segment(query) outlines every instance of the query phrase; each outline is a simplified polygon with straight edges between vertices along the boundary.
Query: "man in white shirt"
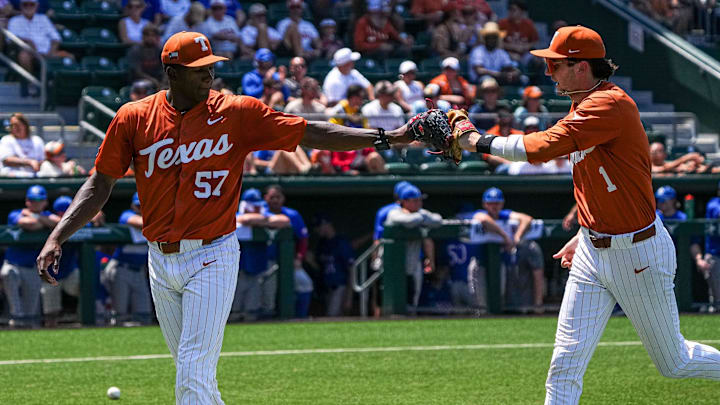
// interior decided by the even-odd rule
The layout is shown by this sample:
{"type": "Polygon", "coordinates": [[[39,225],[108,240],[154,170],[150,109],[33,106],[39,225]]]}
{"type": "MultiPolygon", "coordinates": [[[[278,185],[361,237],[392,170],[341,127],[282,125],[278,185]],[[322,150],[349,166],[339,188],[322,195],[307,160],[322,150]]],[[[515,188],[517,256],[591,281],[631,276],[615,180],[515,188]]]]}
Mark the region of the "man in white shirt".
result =
{"type": "Polygon", "coordinates": [[[172,18],[170,20],[166,26],[162,41],[166,42],[169,37],[176,33],[185,31],[205,33],[205,26],[204,22],[205,18],[205,7],[198,1],[196,1],[191,3],[190,7],[184,15],[179,15],[172,18]]]}
{"type": "Polygon", "coordinates": [[[348,48],[342,48],[335,52],[333,59],[334,68],[326,75],[323,85],[323,92],[327,98],[328,102],[328,106],[332,106],[344,98],[350,85],[355,84],[360,85],[366,89],[368,94],[368,99],[374,100],[374,90],[372,84],[358,71],[354,67],[354,62],[360,59],[361,55],[357,52],[353,52],[348,48]]]}
{"type": "Polygon", "coordinates": [[[374,88],[377,98],[363,106],[361,110],[363,116],[368,119],[368,123],[371,128],[382,128],[386,130],[397,129],[405,123],[405,120],[402,108],[397,104],[393,102],[396,90],[394,85],[388,81],[382,80],[377,83],[374,88]]]}
{"type": "Polygon", "coordinates": [[[289,12],[289,16],[280,21],[277,25],[277,30],[283,38],[283,48],[293,56],[301,56],[307,59],[312,59],[319,56],[321,46],[319,33],[312,23],[302,19],[304,0],[287,0],[286,4],[289,12]]]}
{"type": "Polygon", "coordinates": [[[257,49],[264,48],[269,49],[275,53],[282,39],[281,34],[274,28],[267,25],[267,9],[262,3],[253,3],[249,9],[249,18],[247,23],[242,29],[240,33],[243,47],[243,55],[248,58],[252,57],[257,49]]]}
{"type": "Polygon", "coordinates": [[[227,8],[224,0],[211,0],[210,5],[210,15],[205,21],[204,25],[205,29],[205,33],[211,41],[212,48],[215,54],[227,57],[234,60],[240,40],[240,30],[234,18],[231,17],[226,14],[227,8]]]}
{"type": "MultiPolygon", "coordinates": [[[[20,38],[42,55],[49,57],[73,57],[73,55],[67,52],[58,50],[61,38],[58,32],[51,21],[46,15],[37,13],[38,5],[38,0],[21,0],[20,7],[21,14],[15,16],[10,19],[8,23],[8,30],[20,38]]],[[[28,52],[21,50],[18,55],[18,63],[26,70],[30,72],[34,71],[32,55],[28,52]]]]}
{"type": "Polygon", "coordinates": [[[306,77],[302,79],[300,84],[301,94],[301,98],[296,98],[288,103],[283,111],[290,114],[303,115],[306,119],[321,120],[325,120],[325,116],[320,116],[310,117],[305,114],[323,114],[325,110],[325,106],[319,100],[319,83],[314,78],[306,77]]]}

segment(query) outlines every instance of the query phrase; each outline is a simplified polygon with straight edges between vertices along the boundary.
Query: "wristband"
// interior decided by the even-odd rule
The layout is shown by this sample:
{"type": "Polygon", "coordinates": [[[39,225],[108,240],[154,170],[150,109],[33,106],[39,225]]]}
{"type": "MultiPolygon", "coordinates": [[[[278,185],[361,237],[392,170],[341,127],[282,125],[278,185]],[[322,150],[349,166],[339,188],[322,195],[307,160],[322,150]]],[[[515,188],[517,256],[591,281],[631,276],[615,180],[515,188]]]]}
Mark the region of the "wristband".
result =
{"type": "Polygon", "coordinates": [[[481,154],[490,154],[491,150],[490,146],[493,140],[497,136],[488,134],[482,134],[478,140],[475,145],[476,147],[476,153],[481,154]]]}
{"type": "Polygon", "coordinates": [[[383,128],[378,128],[378,133],[376,134],[376,138],[373,142],[374,147],[378,151],[382,151],[390,149],[390,143],[388,137],[387,137],[383,128]]]}

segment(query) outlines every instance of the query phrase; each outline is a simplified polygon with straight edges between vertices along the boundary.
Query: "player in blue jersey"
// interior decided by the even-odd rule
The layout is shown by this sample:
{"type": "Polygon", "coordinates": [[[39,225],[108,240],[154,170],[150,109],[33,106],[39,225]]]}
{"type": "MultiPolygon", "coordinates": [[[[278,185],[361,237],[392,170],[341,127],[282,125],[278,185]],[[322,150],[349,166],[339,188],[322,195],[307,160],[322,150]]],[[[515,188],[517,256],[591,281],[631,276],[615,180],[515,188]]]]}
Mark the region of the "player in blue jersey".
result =
{"type": "MultiPolygon", "coordinates": [[[[696,263],[698,270],[702,273],[710,288],[711,300],[711,304],[710,310],[714,312],[720,312],[720,236],[707,236],[705,239],[705,253],[703,254],[699,247],[694,247],[691,251],[696,263]]],[[[720,219],[720,197],[716,196],[709,201],[706,206],[706,219],[720,219]]],[[[720,195],[720,183],[718,183],[718,195],[720,195]]]]}
{"type": "Polygon", "coordinates": [[[678,210],[677,192],[670,186],[662,186],[656,190],[655,197],[656,197],[657,207],[656,213],[661,220],[679,220],[683,221],[687,220],[687,215],[683,212],[678,210]]]}
{"type": "Polygon", "coordinates": [[[314,257],[323,274],[323,289],[325,296],[327,316],[335,317],[348,313],[352,305],[352,291],[348,274],[351,266],[355,259],[355,253],[349,241],[343,235],[338,235],[334,225],[328,216],[318,215],[314,218],[313,225],[314,232],[319,236],[314,252],[314,257]]]}
{"type": "MultiPolygon", "coordinates": [[[[53,276],[59,284],[53,285],[45,283],[41,286],[42,305],[43,309],[44,323],[46,327],[55,327],[62,309],[62,292],[74,297],[78,297],[80,292],[80,284],[78,258],[78,247],[72,246],[63,246],[63,254],[61,257],[58,268],[58,274],[53,276]]],[[[72,201],[72,197],[63,195],[59,197],[53,202],[52,211],[58,218],[62,217],[72,201]]]]}
{"type": "Polygon", "coordinates": [[[151,322],[151,301],[147,274],[148,270],[148,248],[147,241],[141,232],[143,224],[141,213],[141,203],[136,192],[132,198],[130,209],[123,211],[117,223],[129,226],[133,243],[117,247],[111,259],[101,274],[101,281],[110,293],[113,310],[113,319],[110,323],[122,323],[134,320],[143,324],[151,322]]]}
{"type": "Polygon", "coordinates": [[[526,214],[504,208],[505,201],[503,193],[500,189],[493,187],[486,190],[483,194],[483,210],[478,211],[490,216],[505,232],[512,240],[512,245],[506,242],[505,251],[502,256],[506,272],[506,306],[518,308],[523,311],[529,306],[533,306],[533,310],[537,313],[543,312],[544,271],[544,257],[539,245],[534,241],[523,240],[523,236],[530,228],[533,218],[526,214]]]}
{"type": "MultiPolygon", "coordinates": [[[[40,293],[42,281],[38,279],[35,267],[35,259],[40,252],[41,246],[18,245],[11,245],[6,251],[4,264],[0,270],[0,277],[9,304],[10,318],[10,326],[29,326],[38,325],[40,321],[40,293]]],[[[8,217],[8,225],[18,227],[26,232],[41,231],[46,231],[54,228],[61,218],[46,210],[47,204],[47,193],[44,187],[39,185],[32,185],[26,192],[25,208],[11,211],[8,217]]]]}
{"type": "Polygon", "coordinates": [[[231,311],[230,320],[240,320],[251,321],[256,320],[260,312],[261,286],[261,276],[268,270],[268,251],[269,247],[267,242],[255,242],[248,240],[251,236],[252,227],[263,227],[280,228],[290,226],[290,221],[288,217],[282,214],[272,215],[265,205],[260,191],[251,187],[242,193],[236,220],[238,228],[237,234],[240,241],[241,254],[240,259],[240,268],[235,296],[231,311]]]}
{"type": "MultiPolygon", "coordinates": [[[[271,185],[266,188],[264,198],[270,213],[276,215],[282,214],[288,217],[294,234],[296,247],[294,259],[296,304],[296,316],[301,318],[307,316],[313,287],[311,279],[303,269],[302,265],[308,246],[308,230],[301,215],[296,210],[284,206],[285,196],[280,185],[271,185]]],[[[277,258],[277,249],[274,244],[269,251],[269,262],[267,275],[263,277],[261,299],[261,309],[264,316],[271,316],[275,312],[277,289],[277,272],[275,271],[277,258]]]]}

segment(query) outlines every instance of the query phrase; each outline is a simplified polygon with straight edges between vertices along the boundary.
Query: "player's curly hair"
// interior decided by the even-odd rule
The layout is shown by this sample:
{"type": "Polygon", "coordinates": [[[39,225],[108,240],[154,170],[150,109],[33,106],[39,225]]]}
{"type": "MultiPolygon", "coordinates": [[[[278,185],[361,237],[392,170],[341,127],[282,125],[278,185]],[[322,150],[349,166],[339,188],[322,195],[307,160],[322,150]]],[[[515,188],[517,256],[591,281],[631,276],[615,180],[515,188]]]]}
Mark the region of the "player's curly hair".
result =
{"type": "Polygon", "coordinates": [[[615,72],[619,67],[611,59],[607,58],[583,59],[577,59],[569,58],[568,61],[569,63],[574,64],[584,61],[588,62],[592,73],[594,77],[599,79],[606,80],[610,78],[615,72]]]}

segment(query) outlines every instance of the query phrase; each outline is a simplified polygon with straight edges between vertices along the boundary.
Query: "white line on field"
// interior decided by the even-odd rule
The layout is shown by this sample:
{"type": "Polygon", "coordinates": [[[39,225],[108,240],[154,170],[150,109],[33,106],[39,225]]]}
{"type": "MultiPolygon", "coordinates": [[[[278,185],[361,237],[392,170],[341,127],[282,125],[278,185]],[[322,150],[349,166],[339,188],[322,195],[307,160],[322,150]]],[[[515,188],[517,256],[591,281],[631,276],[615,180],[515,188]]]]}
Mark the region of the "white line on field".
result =
{"type": "MultiPolygon", "coordinates": [[[[458,345],[416,346],[381,347],[349,348],[307,349],[259,351],[222,352],[220,357],[295,355],[312,354],[357,353],[423,351],[470,350],[515,349],[540,348],[552,348],[554,343],[521,343],[519,344],[492,344],[458,345]]],[[[85,362],[118,361],[164,359],[171,359],[171,354],[153,354],[149,355],[115,356],[82,357],[76,358],[33,359],[19,360],[8,360],[0,361],[0,366],[28,364],[39,364],[85,362]]],[[[637,341],[619,341],[615,342],[600,342],[599,346],[609,347],[628,346],[638,346],[643,343],[637,341]]],[[[718,344],[720,340],[702,340],[701,343],[718,344]]]]}

